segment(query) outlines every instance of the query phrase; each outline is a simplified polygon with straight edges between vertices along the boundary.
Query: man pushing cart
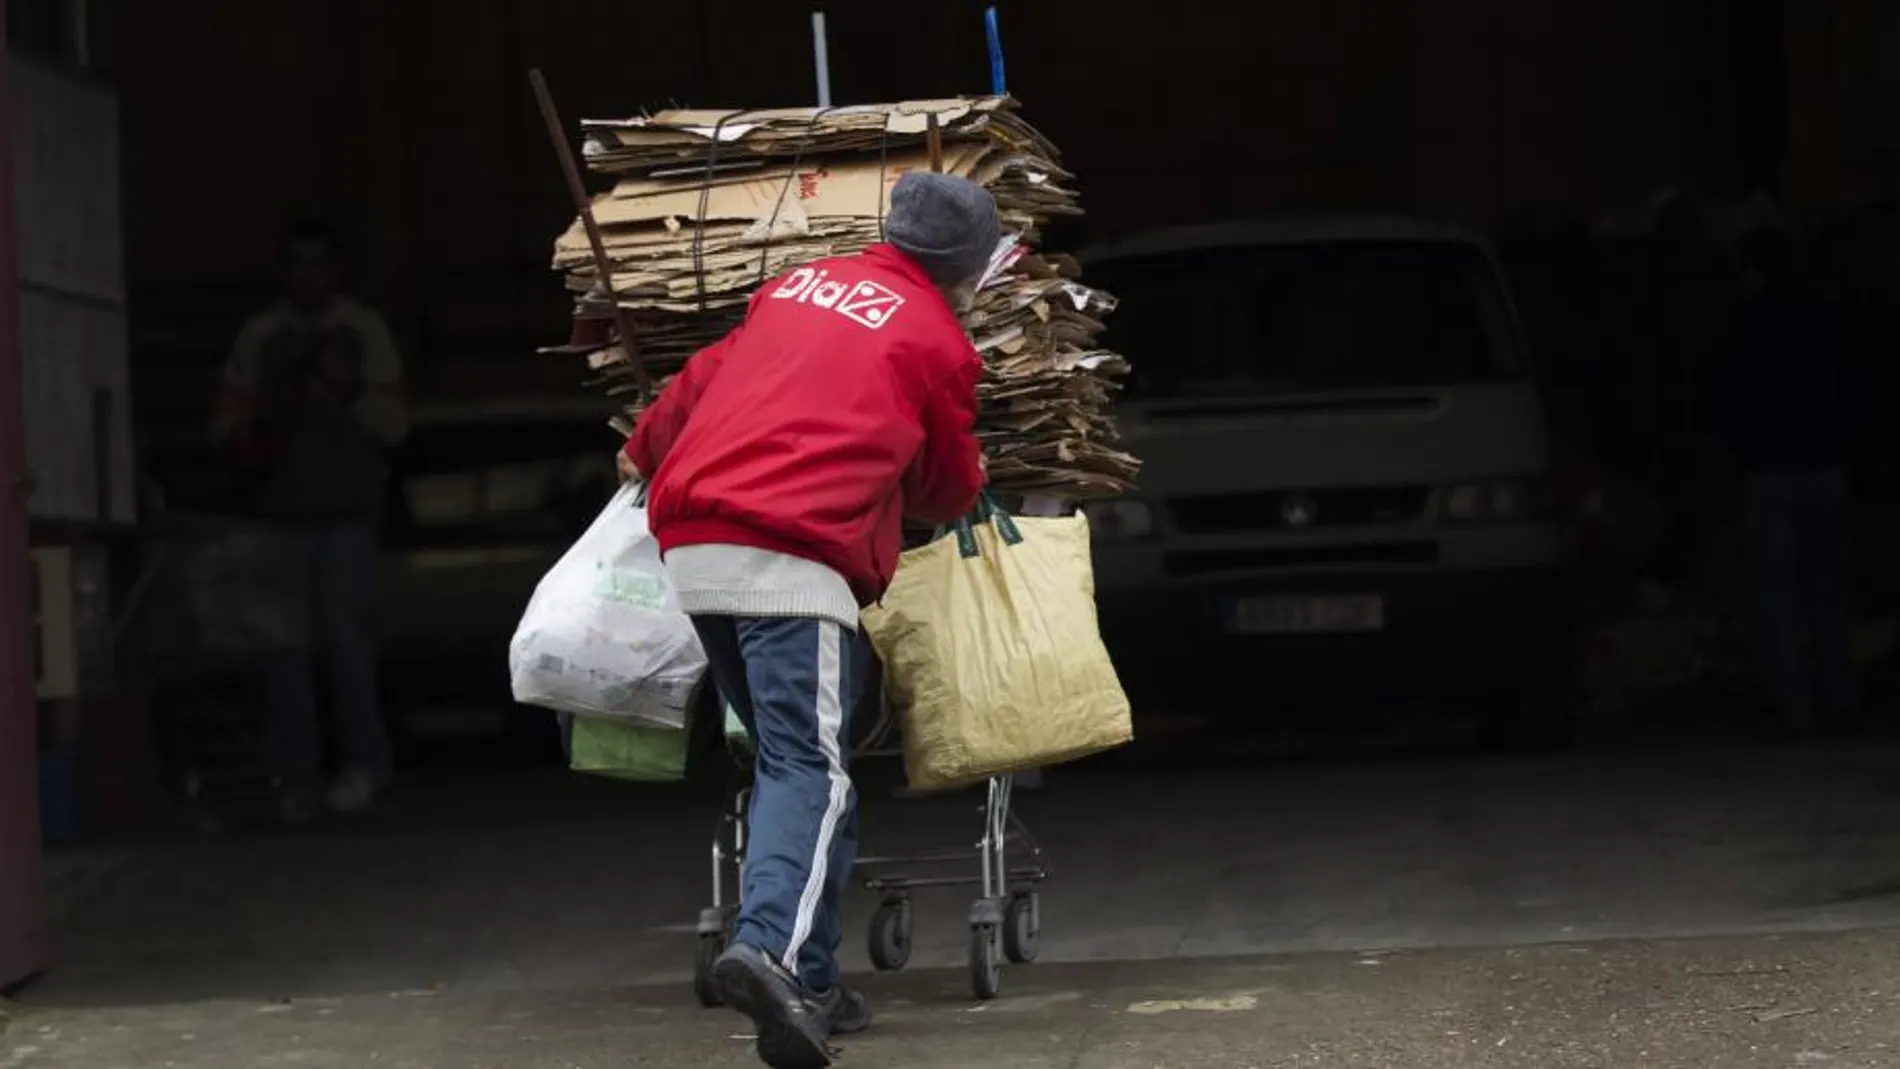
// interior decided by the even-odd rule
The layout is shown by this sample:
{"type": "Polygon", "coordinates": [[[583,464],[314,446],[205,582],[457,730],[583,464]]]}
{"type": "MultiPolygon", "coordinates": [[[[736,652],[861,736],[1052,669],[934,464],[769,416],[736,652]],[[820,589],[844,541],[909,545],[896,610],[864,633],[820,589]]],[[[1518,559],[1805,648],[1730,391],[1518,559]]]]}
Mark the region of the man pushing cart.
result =
{"type": "Polygon", "coordinates": [[[739,328],[693,357],[643,413],[622,455],[623,474],[648,480],[649,519],[677,594],[704,646],[714,682],[745,724],[758,749],[740,902],[731,944],[712,966],[712,983],[721,1001],[755,1021],[759,1056],[776,1069],[828,1066],[830,1035],[862,1030],[871,1018],[865,999],[840,983],[841,901],[856,855],[856,798],[847,767],[846,741],[872,659],[859,627],[860,610],[883,597],[896,571],[905,517],[944,527],[971,513],[983,485],[984,460],[973,431],[982,362],[959,322],[1002,236],[994,198],[971,181],[940,174],[906,174],[893,189],[884,242],[856,255],[809,263],[757,291],[739,328]]]}
{"type": "MultiPolygon", "coordinates": [[[[988,776],[987,793],[980,809],[984,832],[972,850],[929,854],[857,858],[854,876],[880,900],[869,921],[866,945],[872,965],[881,972],[897,972],[910,964],[914,931],[914,893],[968,885],[980,889],[971,907],[969,960],[972,994],[981,1001],[996,998],[1001,990],[1001,963],[1031,964],[1039,954],[1041,917],[1038,887],[1049,875],[1039,843],[1011,806],[1017,775],[1003,774],[988,776]]],[[[714,981],[714,968],[731,941],[742,890],[755,756],[749,735],[728,706],[725,718],[726,741],[736,772],[725,800],[712,842],[711,901],[698,920],[693,987],[701,1005],[711,1009],[724,1004],[714,981]]],[[[869,695],[861,713],[880,713],[853,753],[853,760],[897,756],[900,719],[878,690],[869,695]]]]}

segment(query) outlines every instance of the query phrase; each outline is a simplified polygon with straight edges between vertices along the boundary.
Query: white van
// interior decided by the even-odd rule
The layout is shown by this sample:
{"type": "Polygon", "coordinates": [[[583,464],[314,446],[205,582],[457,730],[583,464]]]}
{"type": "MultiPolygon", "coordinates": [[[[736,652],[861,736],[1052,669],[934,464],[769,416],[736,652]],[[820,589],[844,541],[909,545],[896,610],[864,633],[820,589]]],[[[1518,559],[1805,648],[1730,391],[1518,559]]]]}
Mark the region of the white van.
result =
{"type": "Polygon", "coordinates": [[[1086,280],[1121,299],[1104,340],[1134,365],[1118,415],[1129,448],[1145,462],[1136,493],[1091,507],[1102,627],[1133,689],[1159,698],[1199,677],[1236,677],[1254,684],[1225,690],[1233,714],[1270,717],[1284,699],[1364,693],[1457,700],[1483,712],[1488,726],[1516,733],[1563,683],[1568,651],[1564,537],[1554,515],[1545,419],[1513,306],[1489,249],[1464,232],[1407,221],[1339,220],[1223,224],[1167,231],[1097,248],[1084,256],[1086,280]]]}

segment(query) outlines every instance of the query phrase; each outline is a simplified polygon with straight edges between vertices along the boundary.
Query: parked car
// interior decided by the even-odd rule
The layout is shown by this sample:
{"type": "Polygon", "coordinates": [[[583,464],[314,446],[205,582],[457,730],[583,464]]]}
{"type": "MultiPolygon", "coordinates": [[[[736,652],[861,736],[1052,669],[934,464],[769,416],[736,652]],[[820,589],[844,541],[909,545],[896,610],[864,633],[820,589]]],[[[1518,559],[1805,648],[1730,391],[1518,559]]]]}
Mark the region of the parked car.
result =
{"type": "Polygon", "coordinates": [[[393,458],[377,625],[381,668],[396,725],[407,738],[528,734],[551,753],[559,750],[551,713],[509,709],[506,658],[509,639],[538,581],[600,511],[617,483],[612,455],[620,440],[605,424],[614,407],[602,399],[577,396],[572,399],[510,400],[418,408],[410,437],[393,458]]]}
{"type": "MultiPolygon", "coordinates": [[[[512,760],[558,760],[561,740],[552,713],[512,705],[506,661],[509,638],[538,581],[602,508],[616,484],[613,455],[619,439],[605,424],[615,407],[603,398],[576,397],[417,407],[409,440],[392,454],[376,622],[380,676],[390,730],[407,758],[476,753],[512,760]]],[[[260,784],[268,774],[261,755],[259,667],[247,648],[270,591],[276,589],[266,541],[244,541],[255,528],[250,490],[224,453],[201,435],[182,433],[146,445],[142,545],[126,566],[140,588],[137,641],[128,646],[127,662],[150,687],[166,767],[195,807],[260,784]],[[219,600],[248,610],[214,608],[219,600]]]]}
{"type": "Polygon", "coordinates": [[[1487,246],[1464,232],[1408,221],[1233,222],[1150,234],[1085,253],[1086,279],[1121,298],[1105,343],[1130,357],[1134,370],[1119,415],[1129,446],[1145,463],[1137,493],[1090,507],[1103,629],[1134,689],[1162,695],[1198,677],[1236,677],[1220,704],[1234,716],[1270,716],[1295,699],[1362,693],[1456,698],[1476,704],[1493,730],[1512,734],[1534,725],[1568,665],[1565,540],[1553,511],[1545,417],[1510,296],[1487,246]]]}

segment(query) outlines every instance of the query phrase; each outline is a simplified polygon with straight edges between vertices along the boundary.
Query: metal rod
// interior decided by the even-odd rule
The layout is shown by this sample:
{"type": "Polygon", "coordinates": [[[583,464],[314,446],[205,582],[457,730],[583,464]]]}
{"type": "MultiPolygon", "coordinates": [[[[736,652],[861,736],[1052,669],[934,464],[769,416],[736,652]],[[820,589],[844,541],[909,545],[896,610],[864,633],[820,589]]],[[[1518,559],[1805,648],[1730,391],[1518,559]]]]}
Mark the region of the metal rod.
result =
{"type": "Polygon", "coordinates": [[[829,108],[832,104],[831,87],[825,14],[821,11],[814,11],[811,16],[814,60],[817,90],[817,103],[820,108],[829,108]]]}
{"type": "Polygon", "coordinates": [[[912,879],[904,878],[884,878],[867,880],[862,883],[866,890],[876,891],[933,888],[959,886],[983,885],[984,879],[974,876],[961,876],[959,877],[936,877],[912,879]]]}
{"type": "Polygon", "coordinates": [[[108,388],[95,388],[92,392],[92,437],[96,520],[103,525],[115,521],[115,457],[113,433],[113,422],[115,395],[108,388]]]}
{"type": "Polygon", "coordinates": [[[896,865],[926,865],[966,863],[970,860],[968,852],[951,854],[897,857],[871,857],[857,859],[856,865],[862,867],[872,867],[896,865]]]}
{"type": "MultiPolygon", "coordinates": [[[[984,876],[952,876],[946,877],[912,878],[900,877],[877,877],[860,881],[864,889],[875,892],[918,890],[960,886],[986,886],[984,876]]],[[[1047,869],[1032,866],[1009,870],[1005,883],[1035,884],[1047,880],[1047,869]]],[[[985,897],[992,897],[986,889],[985,897]]]]}
{"type": "Polygon", "coordinates": [[[547,131],[590,245],[597,271],[596,286],[600,296],[612,304],[621,348],[643,394],[650,394],[655,383],[636,349],[630,317],[613,294],[611,281],[612,267],[579,167],[567,138],[565,129],[542,72],[537,68],[530,71],[530,79],[547,131]]]}
{"type": "Polygon", "coordinates": [[[998,897],[993,889],[998,879],[996,872],[998,861],[995,839],[996,815],[1000,779],[990,778],[988,790],[988,803],[985,809],[985,833],[979,845],[981,856],[981,884],[985,897],[998,897]]]}
{"type": "Polygon", "coordinates": [[[72,36],[72,56],[75,67],[83,71],[89,71],[91,67],[91,26],[88,0],[71,0],[69,10],[70,28],[72,36]]]}
{"type": "Polygon", "coordinates": [[[944,169],[941,129],[937,113],[933,111],[927,115],[927,142],[932,172],[942,173],[944,169]]]}

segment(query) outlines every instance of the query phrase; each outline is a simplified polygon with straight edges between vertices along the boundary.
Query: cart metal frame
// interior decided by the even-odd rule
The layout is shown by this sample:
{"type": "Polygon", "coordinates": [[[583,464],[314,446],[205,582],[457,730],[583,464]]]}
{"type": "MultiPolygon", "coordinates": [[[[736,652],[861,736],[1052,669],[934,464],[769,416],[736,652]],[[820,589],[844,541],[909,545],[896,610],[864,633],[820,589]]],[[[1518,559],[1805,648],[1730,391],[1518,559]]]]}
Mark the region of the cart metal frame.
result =
{"type": "MultiPolygon", "coordinates": [[[[990,778],[982,805],[983,832],[970,851],[860,858],[853,871],[862,886],[881,897],[867,929],[867,950],[877,971],[898,972],[909,963],[914,942],[915,892],[972,885],[980,889],[967,914],[970,931],[968,957],[972,994],[979,1000],[992,1000],[1000,994],[1002,964],[1030,964],[1039,956],[1042,919],[1039,886],[1050,876],[1039,841],[1012,807],[1014,778],[1007,775],[990,778]],[[1027,853],[1025,861],[1011,868],[1012,847],[1027,853]],[[971,864],[973,850],[975,865],[960,874],[950,870],[971,864]]],[[[711,846],[712,899],[698,919],[694,988],[701,1005],[711,1008],[722,1004],[711,980],[712,965],[729,944],[741,894],[741,868],[747,844],[751,781],[750,760],[740,759],[711,846]]],[[[854,758],[884,758],[898,755],[899,724],[887,702],[880,702],[880,717],[854,758]]]]}

